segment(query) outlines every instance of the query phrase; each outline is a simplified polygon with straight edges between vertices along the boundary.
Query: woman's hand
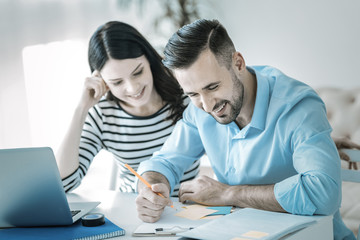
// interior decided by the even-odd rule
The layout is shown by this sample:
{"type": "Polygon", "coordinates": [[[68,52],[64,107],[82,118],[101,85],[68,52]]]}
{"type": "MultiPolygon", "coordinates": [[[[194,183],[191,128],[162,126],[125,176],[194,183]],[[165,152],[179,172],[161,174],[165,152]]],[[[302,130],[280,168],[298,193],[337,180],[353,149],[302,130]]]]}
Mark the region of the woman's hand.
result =
{"type": "Polygon", "coordinates": [[[105,95],[109,90],[109,89],[105,82],[102,78],[99,72],[100,71],[95,70],[92,75],[91,77],[87,77],[85,80],[84,86],[80,103],[82,105],[88,110],[96,104],[97,104],[101,97],[105,95]]]}

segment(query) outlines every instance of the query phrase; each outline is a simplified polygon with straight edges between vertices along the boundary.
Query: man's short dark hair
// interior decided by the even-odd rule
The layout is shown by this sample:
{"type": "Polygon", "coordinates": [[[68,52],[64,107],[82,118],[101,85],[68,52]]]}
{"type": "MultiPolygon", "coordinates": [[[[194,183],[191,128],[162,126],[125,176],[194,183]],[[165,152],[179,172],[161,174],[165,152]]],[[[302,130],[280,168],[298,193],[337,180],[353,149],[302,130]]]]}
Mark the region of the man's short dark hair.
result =
{"type": "Polygon", "coordinates": [[[203,51],[209,49],[215,56],[220,65],[225,65],[228,69],[231,65],[232,59],[232,55],[235,51],[235,47],[226,30],[217,20],[213,20],[199,19],[192,23],[184,26],[171,36],[167,44],[164,51],[165,58],[164,58],[163,62],[166,67],[173,70],[186,68],[192,65],[203,51]]]}

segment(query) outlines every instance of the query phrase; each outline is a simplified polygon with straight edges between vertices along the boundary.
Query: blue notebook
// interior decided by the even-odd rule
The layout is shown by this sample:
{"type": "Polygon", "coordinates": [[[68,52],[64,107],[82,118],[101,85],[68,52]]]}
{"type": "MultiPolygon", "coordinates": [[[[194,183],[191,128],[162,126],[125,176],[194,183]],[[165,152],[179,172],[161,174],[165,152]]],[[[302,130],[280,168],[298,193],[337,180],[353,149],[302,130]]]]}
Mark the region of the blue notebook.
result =
{"type": "Polygon", "coordinates": [[[121,236],[125,234],[125,230],[119,227],[106,218],[105,219],[105,224],[99,226],[93,227],[88,227],[82,226],[81,221],[77,221],[77,222],[73,224],[68,226],[50,227],[43,227],[21,228],[16,228],[0,229],[0,239],[6,239],[13,240],[11,239],[38,240],[46,240],[50,239],[55,240],[83,240],[92,239],[90,240],[104,239],[117,236],[121,236]]]}

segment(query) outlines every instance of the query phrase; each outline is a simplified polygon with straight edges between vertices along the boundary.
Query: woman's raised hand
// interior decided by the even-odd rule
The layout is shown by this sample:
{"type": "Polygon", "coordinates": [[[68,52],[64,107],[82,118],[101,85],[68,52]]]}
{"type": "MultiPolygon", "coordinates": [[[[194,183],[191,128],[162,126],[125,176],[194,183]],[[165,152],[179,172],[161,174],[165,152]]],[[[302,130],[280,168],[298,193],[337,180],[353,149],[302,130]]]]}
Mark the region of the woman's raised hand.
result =
{"type": "Polygon", "coordinates": [[[103,95],[104,96],[109,90],[109,89],[105,82],[102,78],[99,72],[99,71],[96,70],[93,72],[91,77],[87,77],[85,80],[83,91],[80,104],[84,106],[88,109],[89,109],[97,103],[103,95]]]}

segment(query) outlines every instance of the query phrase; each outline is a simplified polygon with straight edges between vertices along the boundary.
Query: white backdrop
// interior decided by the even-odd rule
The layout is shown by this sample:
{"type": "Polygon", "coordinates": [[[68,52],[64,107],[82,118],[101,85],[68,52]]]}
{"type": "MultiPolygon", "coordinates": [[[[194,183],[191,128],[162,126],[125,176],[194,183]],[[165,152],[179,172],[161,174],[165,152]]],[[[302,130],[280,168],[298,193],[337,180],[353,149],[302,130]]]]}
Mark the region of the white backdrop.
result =
{"type": "MultiPolygon", "coordinates": [[[[154,9],[158,8],[145,9],[142,14],[135,10],[121,11],[116,0],[80,0],[76,1],[52,0],[1,0],[0,5],[0,65],[1,69],[0,90],[0,148],[48,145],[56,148],[64,133],[78,95],[74,88],[82,83],[87,66],[85,50],[88,40],[95,28],[109,20],[120,20],[133,24],[155,45],[163,43],[169,33],[157,37],[149,24],[154,9]],[[62,48],[67,41],[77,41],[79,47],[72,51],[69,44],[62,52],[69,55],[65,62],[59,63],[55,55],[48,59],[45,57],[48,46],[58,43],[62,48]],[[36,51],[36,46],[46,50],[38,62],[33,62],[27,57],[23,58],[27,53],[36,51]],[[63,68],[68,71],[75,68],[78,72],[67,72],[66,75],[71,76],[68,81],[78,81],[72,88],[67,81],[60,82],[63,68]],[[71,52],[84,52],[84,56],[72,54],[71,52]],[[34,85],[34,79],[38,80],[39,85],[34,85]],[[41,72],[41,79],[36,77],[41,72]],[[43,65],[45,61],[49,65],[43,65]]],[[[350,88],[360,86],[356,70],[360,65],[360,13],[360,0],[339,0],[227,0],[221,1],[211,0],[199,0],[203,6],[201,14],[202,17],[219,19],[228,30],[238,50],[243,54],[248,65],[271,65],[279,68],[285,73],[314,87],[323,86],[332,86],[350,88]]]]}
{"type": "Polygon", "coordinates": [[[357,70],[360,65],[360,0],[346,0],[342,1],[332,0],[251,0],[222,1],[221,10],[221,19],[228,29],[239,51],[243,53],[247,64],[264,65],[271,65],[279,68],[284,72],[316,88],[323,85],[347,88],[360,87],[360,80],[357,74],[357,70]]]}

